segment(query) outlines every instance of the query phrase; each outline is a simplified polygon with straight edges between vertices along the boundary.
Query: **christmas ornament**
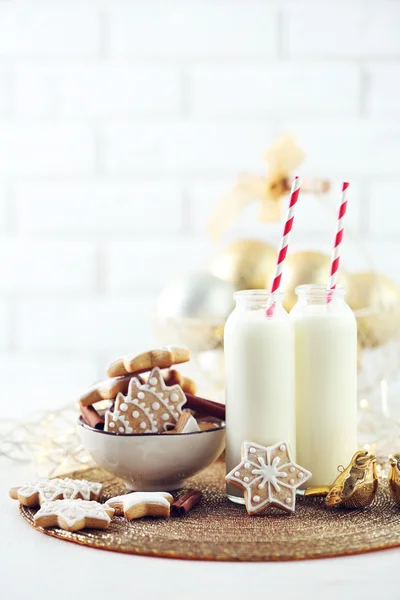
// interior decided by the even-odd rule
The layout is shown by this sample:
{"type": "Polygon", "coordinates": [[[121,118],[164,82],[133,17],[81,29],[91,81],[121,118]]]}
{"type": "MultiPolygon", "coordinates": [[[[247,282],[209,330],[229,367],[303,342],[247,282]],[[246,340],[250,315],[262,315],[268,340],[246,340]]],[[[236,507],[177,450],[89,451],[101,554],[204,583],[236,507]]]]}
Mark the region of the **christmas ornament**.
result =
{"type": "Polygon", "coordinates": [[[277,254],[276,249],[266,243],[261,241],[244,239],[235,241],[226,247],[213,261],[210,269],[214,276],[232,284],[236,290],[255,289],[262,289],[269,288],[269,284],[276,264],[277,254]]]}
{"type": "Polygon", "coordinates": [[[388,478],[389,487],[390,493],[394,501],[398,504],[400,504],[400,452],[390,455],[389,460],[390,468],[388,478]]]}
{"type": "Polygon", "coordinates": [[[350,306],[356,313],[360,343],[363,348],[372,348],[380,346],[397,336],[400,330],[400,287],[388,277],[371,271],[351,274],[348,279],[348,294],[347,299],[350,306]]]}
{"type": "Polygon", "coordinates": [[[327,506],[354,508],[363,508],[370,505],[373,501],[376,495],[378,487],[378,478],[376,468],[376,457],[366,450],[359,450],[354,455],[349,465],[341,471],[332,486],[320,486],[307,488],[305,492],[305,496],[326,496],[325,502],[327,506]]]}
{"type": "Polygon", "coordinates": [[[280,442],[272,446],[265,447],[250,441],[244,441],[242,447],[242,460],[225,478],[228,483],[243,490],[246,508],[249,514],[255,514],[263,511],[271,506],[276,507],[288,512],[295,512],[296,490],[311,477],[311,473],[294,462],[291,455],[290,448],[287,442],[280,442]]]}
{"type": "MultiPolygon", "coordinates": [[[[290,192],[290,183],[293,178],[293,171],[305,160],[305,155],[301,148],[297,145],[291,135],[285,135],[278,138],[265,154],[265,159],[268,166],[267,176],[260,176],[252,174],[243,174],[239,176],[236,184],[230,192],[223,197],[211,215],[208,225],[209,233],[214,240],[218,240],[231,223],[236,219],[247,205],[255,201],[260,202],[259,220],[263,222],[279,221],[281,214],[280,202],[282,197],[290,192]]],[[[331,185],[325,180],[315,179],[303,181],[303,191],[314,193],[326,193],[331,185]]]]}
{"type": "MultiPolygon", "coordinates": [[[[330,270],[331,257],[320,252],[314,251],[300,251],[288,255],[285,262],[285,268],[283,272],[281,284],[281,290],[284,294],[284,298],[283,303],[286,310],[289,312],[296,302],[297,298],[295,288],[300,285],[307,284],[317,284],[326,285],[330,270]]],[[[346,287],[348,276],[342,266],[338,282],[346,287]]]]}

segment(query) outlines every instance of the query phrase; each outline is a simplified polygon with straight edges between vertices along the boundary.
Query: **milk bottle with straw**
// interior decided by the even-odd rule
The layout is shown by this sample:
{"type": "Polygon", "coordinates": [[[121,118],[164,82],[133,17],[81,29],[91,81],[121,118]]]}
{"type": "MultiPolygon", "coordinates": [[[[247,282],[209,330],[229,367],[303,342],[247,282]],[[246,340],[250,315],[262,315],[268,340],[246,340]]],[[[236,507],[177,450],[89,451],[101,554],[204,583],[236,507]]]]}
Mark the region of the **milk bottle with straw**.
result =
{"type": "MultiPolygon", "coordinates": [[[[283,440],[289,441],[295,458],[295,401],[294,378],[294,334],[293,325],[282,304],[282,296],[279,291],[283,263],[287,253],[289,238],[293,223],[295,205],[298,199],[300,188],[299,178],[296,178],[292,187],[289,208],[280,248],[275,276],[270,294],[267,290],[240,291],[235,294],[236,308],[227,320],[224,338],[226,373],[226,463],[228,473],[240,462],[241,443],[248,440],[267,446],[283,440]]],[[[243,495],[237,488],[227,485],[227,497],[234,502],[243,503],[243,495]]]]}
{"type": "Polygon", "coordinates": [[[348,464],[357,447],[357,329],[355,316],[344,300],[345,288],[336,285],[340,254],[340,247],[343,236],[343,220],[346,212],[348,183],[344,182],[328,286],[306,285],[297,288],[298,302],[292,310],[290,316],[295,328],[297,441],[297,461],[313,473],[312,478],[307,485],[322,486],[331,484],[338,475],[338,466],[348,464]]]}

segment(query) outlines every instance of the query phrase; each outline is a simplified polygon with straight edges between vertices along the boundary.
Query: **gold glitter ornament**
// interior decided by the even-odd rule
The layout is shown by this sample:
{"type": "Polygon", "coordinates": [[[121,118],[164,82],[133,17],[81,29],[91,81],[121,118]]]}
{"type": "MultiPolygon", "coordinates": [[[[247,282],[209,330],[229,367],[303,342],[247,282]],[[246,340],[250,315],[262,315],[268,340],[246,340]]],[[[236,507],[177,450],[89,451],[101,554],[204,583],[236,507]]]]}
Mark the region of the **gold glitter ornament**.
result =
{"type": "MultiPolygon", "coordinates": [[[[392,500],[387,485],[380,485],[372,510],[353,509],[350,517],[347,510],[342,508],[332,511],[326,509],[323,498],[298,497],[296,511],[288,517],[272,508],[270,514],[249,518],[243,506],[231,503],[226,497],[224,477],[226,464],[220,460],[207,469],[189,480],[185,489],[194,488],[203,492],[203,501],[185,516],[166,520],[146,519],[129,522],[123,517],[114,517],[107,530],[83,530],[73,534],[59,529],[39,530],[43,534],[90,547],[125,553],[172,558],[223,561],[282,561],[329,557],[362,553],[374,550],[400,546],[400,509],[392,500]]],[[[103,483],[102,501],[126,492],[123,482],[98,467],[79,473],[70,473],[69,476],[103,483]]],[[[20,506],[21,516],[32,526],[35,509],[20,506]]]]}
{"type": "Polygon", "coordinates": [[[388,480],[390,493],[393,499],[396,503],[400,505],[400,452],[393,454],[389,457],[390,470],[389,471],[388,480]]]}
{"type": "Polygon", "coordinates": [[[262,241],[242,239],[234,242],[225,247],[222,251],[213,261],[210,269],[212,274],[221,279],[232,284],[236,290],[257,289],[264,289],[268,288],[276,265],[277,253],[274,247],[262,241]]]}

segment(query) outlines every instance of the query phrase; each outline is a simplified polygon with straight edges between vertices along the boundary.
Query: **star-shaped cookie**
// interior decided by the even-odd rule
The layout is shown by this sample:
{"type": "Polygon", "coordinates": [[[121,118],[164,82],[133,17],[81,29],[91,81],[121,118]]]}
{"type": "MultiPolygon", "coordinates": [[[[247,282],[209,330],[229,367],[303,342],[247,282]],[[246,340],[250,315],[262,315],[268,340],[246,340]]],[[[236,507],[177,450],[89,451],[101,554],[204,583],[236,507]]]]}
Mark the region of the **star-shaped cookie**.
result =
{"type": "Polygon", "coordinates": [[[19,500],[22,505],[30,507],[36,507],[41,505],[45,502],[54,501],[60,499],[69,499],[98,500],[103,487],[101,483],[94,482],[90,482],[86,480],[76,480],[69,478],[61,479],[55,478],[53,479],[41,479],[34,483],[21,486],[10,489],[9,494],[11,498],[19,500]]]}
{"type": "Polygon", "coordinates": [[[34,517],[34,525],[42,528],[59,527],[67,531],[77,531],[85,528],[104,529],[108,527],[114,514],[114,509],[110,506],[93,501],[79,500],[57,500],[52,502],[45,502],[37,512],[34,517]]]}
{"type": "Polygon", "coordinates": [[[291,456],[290,448],[288,442],[280,442],[272,446],[266,447],[246,440],[242,446],[242,460],[226,477],[226,481],[232,485],[244,490],[244,496],[246,508],[249,514],[255,514],[263,511],[270,506],[274,506],[289,512],[294,512],[296,499],[296,489],[311,477],[311,473],[294,462],[291,456]]]}
{"type": "Polygon", "coordinates": [[[133,434],[138,433],[160,433],[175,426],[182,412],[182,407],[186,401],[186,397],[179,385],[167,386],[164,382],[160,369],[154,368],[147,383],[142,385],[137,378],[132,378],[129,384],[127,397],[121,393],[117,395],[113,412],[109,411],[105,412],[105,432],[133,434]]]}
{"type": "Polygon", "coordinates": [[[166,492],[134,492],[132,493],[115,497],[108,500],[106,504],[111,506],[115,510],[117,515],[123,514],[129,520],[145,517],[161,517],[168,518],[170,515],[170,506],[173,502],[173,496],[166,492]]]}

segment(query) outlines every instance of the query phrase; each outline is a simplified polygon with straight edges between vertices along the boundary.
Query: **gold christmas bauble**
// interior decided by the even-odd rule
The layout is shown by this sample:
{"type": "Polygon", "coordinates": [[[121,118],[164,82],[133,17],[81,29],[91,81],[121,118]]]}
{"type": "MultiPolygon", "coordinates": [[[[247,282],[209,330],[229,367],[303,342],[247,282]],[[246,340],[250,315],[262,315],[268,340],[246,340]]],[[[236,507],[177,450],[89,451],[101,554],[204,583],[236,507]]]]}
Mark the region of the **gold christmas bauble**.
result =
{"type": "Polygon", "coordinates": [[[255,240],[238,240],[227,246],[214,260],[211,265],[211,272],[217,277],[225,281],[232,283],[236,290],[257,289],[268,289],[275,268],[277,257],[277,253],[274,247],[264,242],[255,240]]]}
{"type": "Polygon", "coordinates": [[[358,325],[360,345],[364,348],[373,348],[384,344],[400,334],[400,287],[389,278],[375,272],[368,271],[352,274],[349,278],[349,290],[347,301],[356,314],[358,325]]]}
{"type": "MultiPolygon", "coordinates": [[[[317,284],[326,285],[328,281],[331,261],[331,257],[320,252],[314,251],[300,251],[287,255],[284,266],[280,290],[284,293],[284,299],[283,303],[288,313],[297,301],[295,290],[297,286],[305,284],[317,284]]],[[[348,275],[341,266],[338,282],[347,288],[348,275]]]]}

